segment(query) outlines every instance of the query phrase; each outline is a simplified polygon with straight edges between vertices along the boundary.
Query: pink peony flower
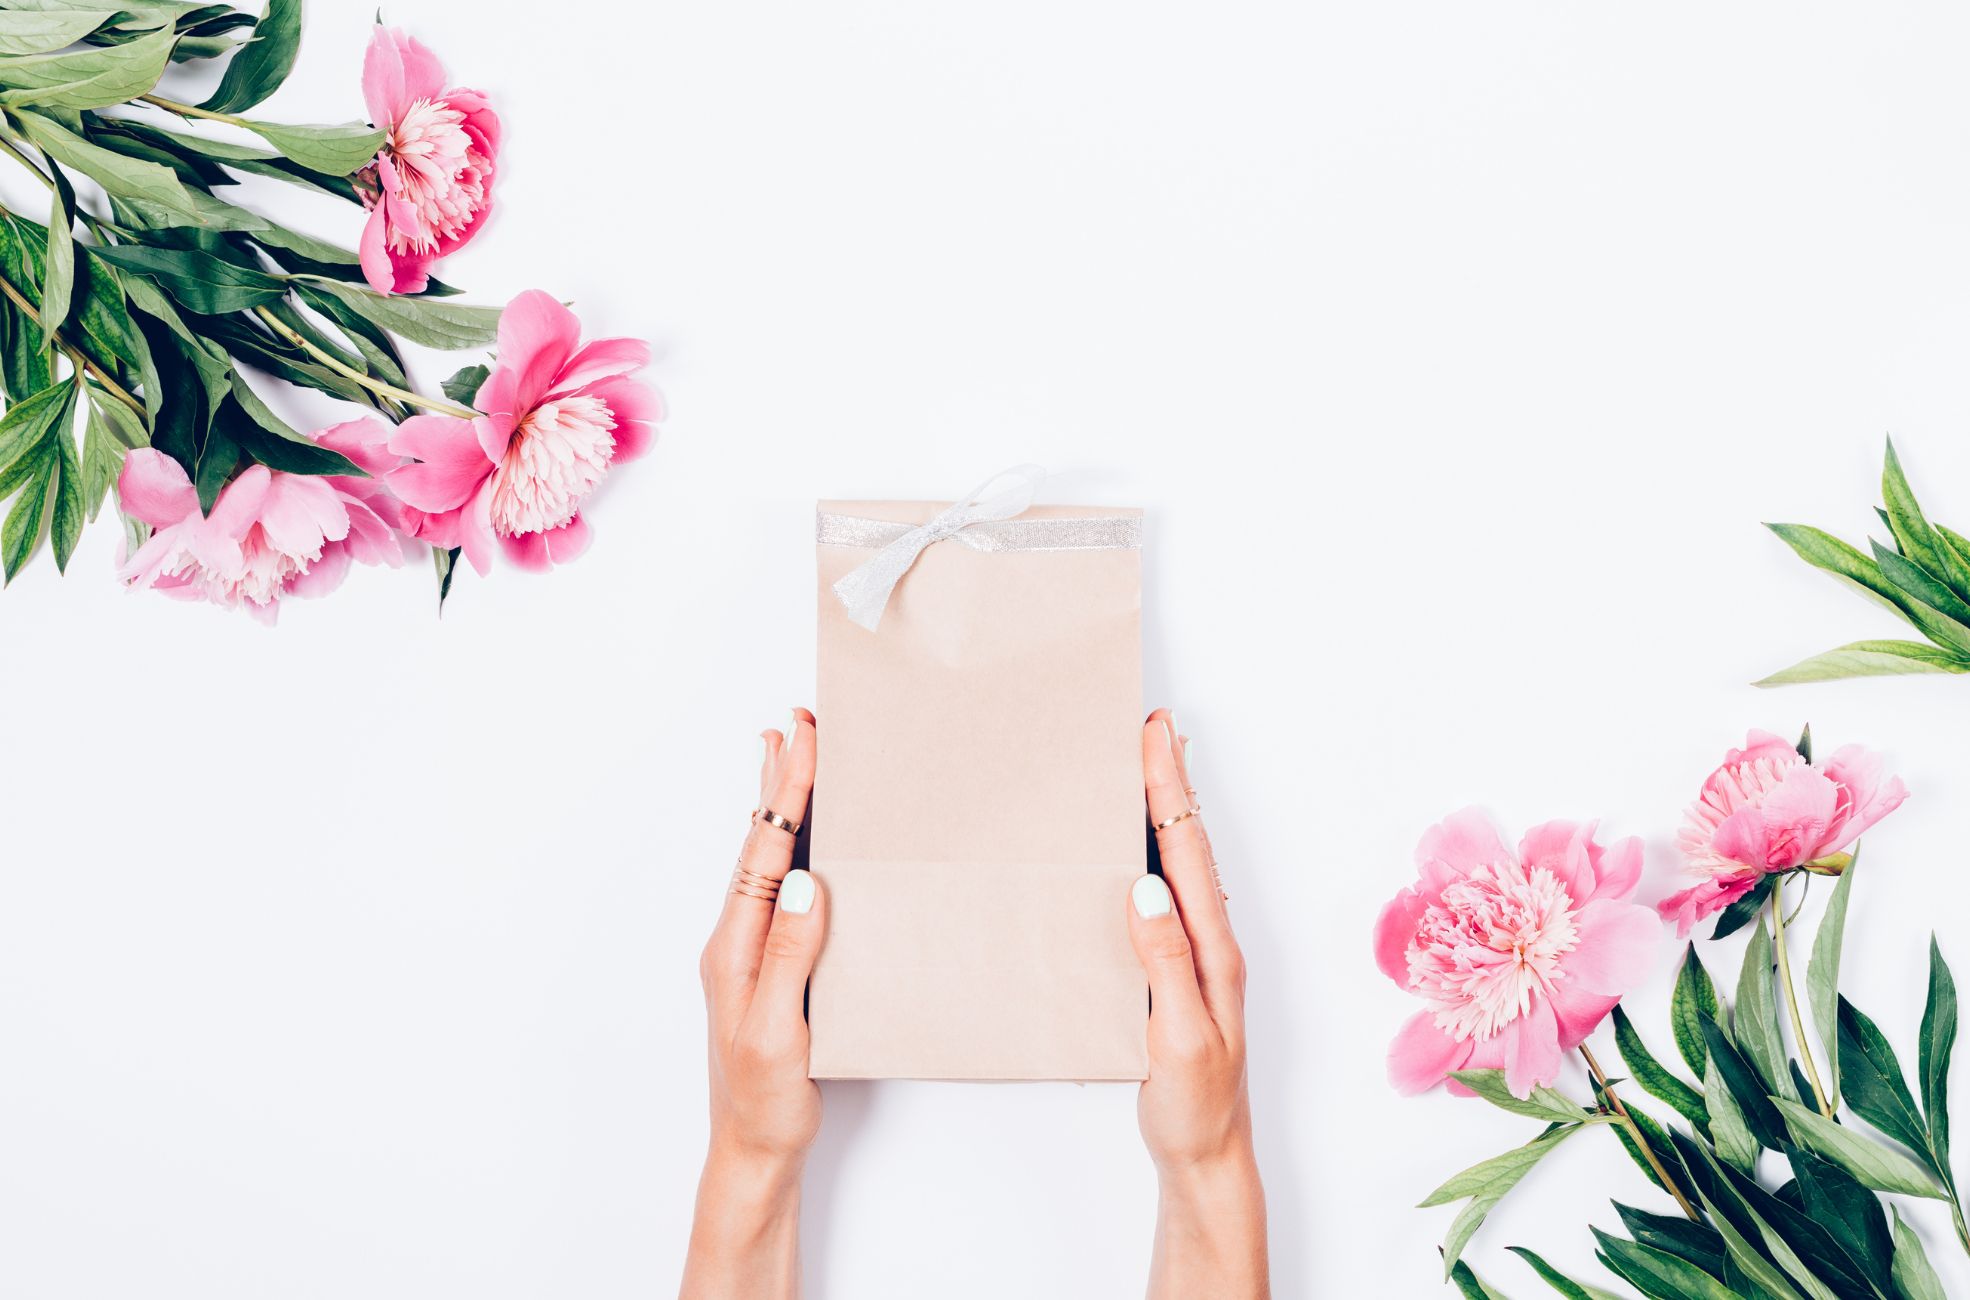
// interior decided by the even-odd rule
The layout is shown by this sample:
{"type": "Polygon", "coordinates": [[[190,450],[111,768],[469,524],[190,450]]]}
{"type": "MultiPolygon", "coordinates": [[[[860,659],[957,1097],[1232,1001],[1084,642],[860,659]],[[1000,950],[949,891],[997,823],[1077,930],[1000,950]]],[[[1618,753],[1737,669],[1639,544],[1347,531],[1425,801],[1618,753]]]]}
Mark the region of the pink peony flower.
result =
{"type": "Polygon", "coordinates": [[[405,421],[391,440],[390,450],[417,459],[387,475],[389,488],[405,503],[408,532],[439,547],[458,547],[482,575],[490,570],[495,538],[510,563],[538,571],[576,558],[589,542],[580,507],[614,465],[643,454],[664,411],[655,390],[626,377],[649,361],[647,344],[622,337],[581,343],[579,321],[544,291],[529,291],[513,299],[499,321],[497,363],[475,396],[476,419],[424,414],[405,421]]]}
{"type": "MultiPolygon", "coordinates": [[[[131,587],[156,589],[179,599],[206,600],[231,608],[243,605],[262,621],[274,622],[282,597],[324,595],[340,584],[352,561],[400,565],[403,553],[394,529],[401,523],[401,508],[377,480],[348,476],[306,476],[251,466],[221,492],[209,516],[201,514],[195,489],[177,460],[147,447],[127,454],[117,485],[121,510],[153,527],[153,536],[125,563],[119,576],[131,587]]],[[[316,434],[317,441],[344,453],[370,473],[397,463],[382,449],[390,431],[380,421],[364,418],[316,434]]]]}
{"type": "Polygon", "coordinates": [[[1730,751],[1688,810],[1677,840],[1689,871],[1705,878],[1699,883],[1660,902],[1659,913],[1678,922],[1679,934],[1686,935],[1696,922],[1723,909],[1750,890],[1764,874],[1791,870],[1845,849],[1865,830],[1904,802],[1907,793],[1899,778],[1883,779],[1881,758],[1859,746],[1844,746],[1821,767],[1808,764],[1791,742],[1769,733],[1751,731],[1744,749],[1730,751]]]}
{"type": "MultiPolygon", "coordinates": [[[[1387,1056],[1391,1083],[1404,1094],[1423,1093],[1462,1068],[1502,1068],[1511,1091],[1520,1098],[1557,1080],[1564,1054],[1580,1045],[1632,985],[1646,975],[1660,936],[1660,922],[1648,909],[1628,901],[1642,873],[1642,843],[1631,836],[1605,849],[1593,839],[1596,823],[1550,822],[1528,831],[1515,855],[1480,811],[1466,809],[1427,831],[1417,849],[1418,880],[1385,906],[1376,927],[1377,964],[1401,987],[1421,997],[1427,1005],[1401,1028],[1387,1056]]],[[[1452,1079],[1451,1092],[1469,1092],[1452,1079]]]]}
{"type": "Polygon", "coordinates": [[[426,288],[431,263],[467,243],[487,217],[501,123],[480,91],[445,86],[444,68],[424,46],[404,33],[378,25],[364,58],[363,88],[370,120],[388,136],[374,163],[355,178],[369,213],[358,251],[366,280],[379,293],[415,293],[426,288]]]}

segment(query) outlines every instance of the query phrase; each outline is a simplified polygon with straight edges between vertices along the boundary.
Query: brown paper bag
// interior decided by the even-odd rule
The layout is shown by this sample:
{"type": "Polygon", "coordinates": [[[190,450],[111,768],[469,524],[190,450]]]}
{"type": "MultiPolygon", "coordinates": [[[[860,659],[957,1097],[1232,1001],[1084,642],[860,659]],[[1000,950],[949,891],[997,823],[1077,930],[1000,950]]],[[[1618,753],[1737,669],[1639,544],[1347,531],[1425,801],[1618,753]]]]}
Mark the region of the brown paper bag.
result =
{"type": "Polygon", "coordinates": [[[1146,868],[1141,746],[1139,510],[1037,506],[1007,521],[978,523],[925,545],[889,594],[874,631],[857,624],[833,587],[909,530],[947,511],[942,503],[822,502],[819,509],[818,773],[810,817],[810,867],[829,889],[830,929],[809,989],[810,1073],[817,1078],[1138,1080],[1146,1076],[1147,985],[1128,939],[1125,911],[1130,884],[1146,868]]]}

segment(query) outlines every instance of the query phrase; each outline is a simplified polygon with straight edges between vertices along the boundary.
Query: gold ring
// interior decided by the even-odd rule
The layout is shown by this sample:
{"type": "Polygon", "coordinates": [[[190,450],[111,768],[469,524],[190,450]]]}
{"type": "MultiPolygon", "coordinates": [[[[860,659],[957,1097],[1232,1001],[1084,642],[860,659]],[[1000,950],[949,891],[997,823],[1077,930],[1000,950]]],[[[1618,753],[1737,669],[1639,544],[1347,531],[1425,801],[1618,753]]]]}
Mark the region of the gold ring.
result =
{"type": "Polygon", "coordinates": [[[1211,865],[1211,870],[1215,886],[1220,895],[1221,900],[1228,902],[1229,896],[1224,887],[1217,863],[1213,861],[1211,865]]]}
{"type": "Polygon", "coordinates": [[[1157,832],[1161,832],[1201,813],[1201,807],[1193,803],[1186,811],[1160,822],[1154,824],[1153,829],[1157,832]]]}
{"type": "Polygon", "coordinates": [[[753,818],[797,837],[802,828],[800,823],[794,822],[768,809],[761,807],[752,814],[753,818]]]}
{"type": "Polygon", "coordinates": [[[751,871],[741,865],[735,869],[730,888],[730,892],[771,902],[775,901],[781,886],[781,881],[751,871]]]}

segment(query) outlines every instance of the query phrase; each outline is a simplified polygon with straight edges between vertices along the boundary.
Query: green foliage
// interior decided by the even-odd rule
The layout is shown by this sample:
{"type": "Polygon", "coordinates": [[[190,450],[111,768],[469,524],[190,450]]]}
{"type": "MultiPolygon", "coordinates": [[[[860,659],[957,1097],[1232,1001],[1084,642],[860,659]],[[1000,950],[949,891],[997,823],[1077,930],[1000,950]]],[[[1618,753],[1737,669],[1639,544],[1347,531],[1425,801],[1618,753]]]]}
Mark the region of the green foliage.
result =
{"type": "Polygon", "coordinates": [[[1890,545],[1870,540],[1870,556],[1820,530],[1790,523],[1767,526],[1810,564],[1854,584],[1890,607],[1928,642],[1875,639],[1852,642],[1807,659],[1761,680],[1757,685],[1768,686],[1851,677],[1970,672],[1970,546],[1961,535],[1926,519],[1910,486],[1891,440],[1886,449],[1881,488],[1884,506],[1880,513],[1890,535],[1890,545]]]}

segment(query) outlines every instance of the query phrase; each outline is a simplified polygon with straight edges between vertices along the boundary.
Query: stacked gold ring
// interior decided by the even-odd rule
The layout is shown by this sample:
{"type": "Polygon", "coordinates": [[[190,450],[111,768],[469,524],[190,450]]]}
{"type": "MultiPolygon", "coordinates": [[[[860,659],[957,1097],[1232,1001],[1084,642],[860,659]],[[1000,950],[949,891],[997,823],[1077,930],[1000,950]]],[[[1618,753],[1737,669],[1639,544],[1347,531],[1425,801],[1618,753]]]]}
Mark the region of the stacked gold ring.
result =
{"type": "Polygon", "coordinates": [[[800,823],[794,822],[769,809],[763,807],[753,811],[750,819],[760,821],[795,836],[799,834],[802,827],[800,823]]]}
{"type": "Polygon", "coordinates": [[[735,871],[729,892],[771,902],[775,901],[781,886],[781,881],[751,871],[740,864],[735,871]]]}
{"type": "Polygon", "coordinates": [[[1153,829],[1158,832],[1168,829],[1180,823],[1201,813],[1201,806],[1194,803],[1182,813],[1154,824],[1153,829]]]}

